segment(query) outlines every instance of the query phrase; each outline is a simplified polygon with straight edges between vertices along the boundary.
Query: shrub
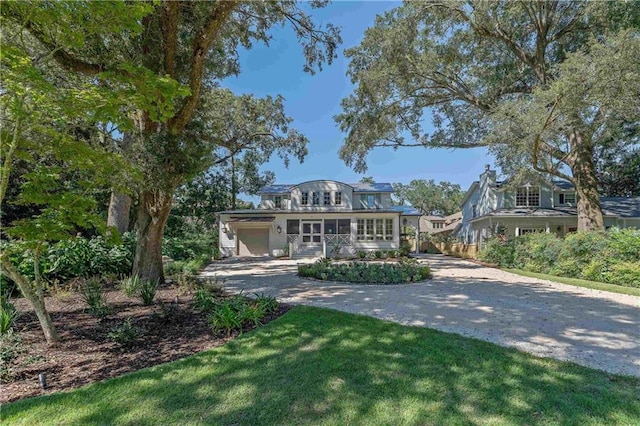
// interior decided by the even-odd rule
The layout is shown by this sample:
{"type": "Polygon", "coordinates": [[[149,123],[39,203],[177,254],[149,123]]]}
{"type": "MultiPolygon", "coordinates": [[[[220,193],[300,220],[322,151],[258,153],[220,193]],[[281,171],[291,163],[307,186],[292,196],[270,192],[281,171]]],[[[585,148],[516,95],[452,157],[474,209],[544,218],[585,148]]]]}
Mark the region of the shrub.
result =
{"type": "Polygon", "coordinates": [[[640,288],[640,261],[630,262],[625,261],[623,262],[616,262],[609,265],[609,270],[602,273],[605,282],[606,282],[623,286],[634,287],[640,288]]]}
{"type": "Polygon", "coordinates": [[[17,358],[22,354],[26,352],[26,349],[23,344],[21,337],[16,333],[11,331],[0,336],[0,380],[3,381],[10,379],[14,372],[13,367],[17,358]]]}
{"type": "Polygon", "coordinates": [[[378,250],[374,251],[374,257],[377,259],[381,259],[383,256],[383,252],[381,250],[378,250]]]}
{"type": "Polygon", "coordinates": [[[100,317],[104,317],[108,315],[112,312],[112,308],[108,304],[105,297],[101,280],[97,277],[92,277],[85,281],[82,290],[82,297],[89,308],[89,313],[93,316],[100,317]]]}
{"type": "Polygon", "coordinates": [[[10,301],[8,292],[3,289],[0,293],[0,335],[4,335],[12,331],[15,321],[18,315],[18,313],[14,305],[10,301]]]}
{"type": "Polygon", "coordinates": [[[213,232],[204,232],[195,234],[191,233],[177,237],[166,237],[163,241],[163,254],[170,257],[175,260],[185,260],[197,258],[203,258],[208,260],[216,256],[215,249],[217,246],[217,235],[213,232]]]}
{"type": "Polygon", "coordinates": [[[127,297],[132,297],[136,296],[141,286],[141,281],[138,275],[133,275],[122,279],[120,284],[120,288],[127,297]]]}
{"type": "Polygon", "coordinates": [[[236,310],[231,302],[226,301],[219,304],[213,311],[209,318],[209,322],[214,332],[226,331],[227,336],[230,336],[231,332],[236,329],[240,329],[242,324],[242,320],[237,308],[236,310]]]}
{"type": "Polygon", "coordinates": [[[483,249],[479,254],[479,259],[486,262],[509,268],[514,267],[515,261],[515,253],[516,245],[515,240],[508,240],[501,237],[497,237],[488,239],[483,249]]]}
{"type": "Polygon", "coordinates": [[[255,303],[263,309],[267,313],[271,313],[276,311],[279,305],[279,304],[275,297],[267,296],[263,294],[255,294],[256,298],[255,299],[255,303]]]}
{"type": "Polygon", "coordinates": [[[540,272],[545,273],[549,271],[550,266],[559,258],[563,248],[563,241],[554,234],[540,233],[535,233],[519,238],[514,250],[514,266],[534,272],[540,272]]]}
{"type": "Polygon", "coordinates": [[[135,345],[138,339],[142,334],[140,329],[131,323],[131,318],[127,318],[119,325],[115,326],[111,328],[107,335],[108,339],[120,345],[125,348],[130,348],[135,345]]]}
{"type": "Polygon", "coordinates": [[[358,250],[357,253],[357,257],[361,259],[365,259],[367,256],[367,252],[363,250],[358,250]]]}
{"type": "Polygon", "coordinates": [[[298,270],[298,275],[302,277],[308,277],[317,279],[368,284],[393,284],[416,281],[420,281],[431,277],[431,272],[428,266],[421,265],[414,259],[406,259],[395,264],[391,263],[372,263],[352,262],[344,263],[318,262],[306,265],[299,265],[298,270]]]}
{"type": "Polygon", "coordinates": [[[140,284],[138,294],[144,305],[152,305],[154,302],[155,295],[159,284],[159,280],[145,280],[140,280],[140,284]]]}

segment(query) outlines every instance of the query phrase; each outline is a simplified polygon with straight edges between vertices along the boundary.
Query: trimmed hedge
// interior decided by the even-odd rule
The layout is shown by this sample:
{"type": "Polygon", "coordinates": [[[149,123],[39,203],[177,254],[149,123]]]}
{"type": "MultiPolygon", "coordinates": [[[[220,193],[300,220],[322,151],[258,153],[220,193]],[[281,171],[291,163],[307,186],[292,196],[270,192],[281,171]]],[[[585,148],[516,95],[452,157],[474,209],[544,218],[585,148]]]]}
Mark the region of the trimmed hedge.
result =
{"type": "Polygon", "coordinates": [[[569,234],[563,240],[552,234],[531,234],[513,239],[507,239],[501,236],[490,239],[479,255],[479,259],[508,268],[515,268],[540,273],[602,282],[631,287],[640,287],[640,230],[615,228],[608,231],[586,231],[569,234]]]}
{"type": "Polygon", "coordinates": [[[346,262],[335,262],[325,259],[321,259],[314,263],[298,266],[298,275],[301,277],[307,277],[321,280],[336,281],[366,284],[393,284],[406,283],[420,281],[431,278],[431,271],[428,266],[419,264],[414,260],[402,260],[397,263],[346,262]]]}

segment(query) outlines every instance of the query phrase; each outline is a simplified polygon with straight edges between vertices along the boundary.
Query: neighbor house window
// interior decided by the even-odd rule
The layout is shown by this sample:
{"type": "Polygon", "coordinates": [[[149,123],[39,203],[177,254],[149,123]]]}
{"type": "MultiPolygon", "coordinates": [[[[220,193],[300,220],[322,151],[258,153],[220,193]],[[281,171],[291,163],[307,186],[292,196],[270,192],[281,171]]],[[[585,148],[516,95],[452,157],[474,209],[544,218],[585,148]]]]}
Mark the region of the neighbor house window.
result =
{"type": "Polygon", "coordinates": [[[520,228],[519,233],[520,236],[529,234],[538,233],[544,233],[545,231],[544,229],[540,228],[520,228]]]}
{"type": "Polygon", "coordinates": [[[478,205],[474,204],[472,206],[472,218],[475,218],[477,215],[477,206],[478,205]]]}
{"type": "Polygon", "coordinates": [[[518,187],[516,194],[516,207],[536,207],[540,205],[540,191],[539,187],[528,187],[518,187]]]}
{"type": "Polygon", "coordinates": [[[299,220],[287,220],[287,234],[296,235],[300,233],[299,230],[299,220]]]}
{"type": "Polygon", "coordinates": [[[576,197],[575,193],[562,193],[560,194],[559,195],[559,204],[575,204],[576,202],[576,197]]]}
{"type": "Polygon", "coordinates": [[[282,207],[282,197],[283,196],[278,195],[274,196],[274,204],[276,209],[281,209],[282,207]]]}
{"type": "MultiPolygon", "coordinates": [[[[443,223],[441,222],[433,222],[432,224],[434,229],[442,229],[443,227],[443,223]]],[[[475,213],[474,216],[475,218],[475,213]]]]}
{"type": "Polygon", "coordinates": [[[338,191],[339,192],[335,192],[334,201],[335,205],[341,205],[342,203],[342,193],[338,191]]]}
{"type": "Polygon", "coordinates": [[[326,205],[330,205],[331,203],[331,193],[329,192],[324,192],[323,197],[323,204],[326,205]]]}
{"type": "Polygon", "coordinates": [[[312,204],[315,205],[319,205],[319,192],[312,192],[312,204]]]}
{"type": "Polygon", "coordinates": [[[301,197],[301,204],[304,205],[308,205],[308,192],[302,192],[301,197]]]}

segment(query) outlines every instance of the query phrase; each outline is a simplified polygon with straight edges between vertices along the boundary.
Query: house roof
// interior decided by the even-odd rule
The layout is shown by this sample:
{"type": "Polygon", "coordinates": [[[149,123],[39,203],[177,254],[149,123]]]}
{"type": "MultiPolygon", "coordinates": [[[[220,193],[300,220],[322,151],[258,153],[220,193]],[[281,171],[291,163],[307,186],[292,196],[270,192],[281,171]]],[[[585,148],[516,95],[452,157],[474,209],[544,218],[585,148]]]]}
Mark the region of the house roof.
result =
{"type": "Polygon", "coordinates": [[[392,205],[391,210],[396,211],[400,213],[404,216],[420,216],[422,215],[420,211],[411,206],[397,205],[398,206],[393,206],[392,205]]]}
{"type": "Polygon", "coordinates": [[[412,207],[404,206],[394,206],[384,209],[358,209],[350,210],[346,209],[342,210],[316,210],[312,209],[306,210],[290,210],[268,209],[244,209],[216,212],[216,215],[226,214],[234,216],[237,215],[247,215],[247,217],[254,217],[260,215],[262,216],[274,214],[294,215],[307,214],[312,214],[316,215],[321,214],[371,214],[392,213],[401,214],[407,216],[418,216],[421,214],[416,210],[411,211],[412,207]],[[406,214],[403,209],[398,209],[398,207],[407,207],[406,214]]]}
{"type": "Polygon", "coordinates": [[[625,218],[632,218],[630,217],[640,218],[640,197],[629,198],[623,197],[601,197],[601,206],[604,214],[607,215],[617,216],[625,218]]]}
{"type": "Polygon", "coordinates": [[[354,183],[348,185],[353,186],[354,192],[394,192],[392,185],[389,183],[372,183],[374,184],[366,183],[354,183]]]}
{"type": "MultiPolygon", "coordinates": [[[[393,186],[389,183],[352,183],[350,184],[345,184],[352,187],[354,192],[393,192],[393,186]]],[[[259,193],[264,194],[288,194],[295,186],[299,186],[301,184],[274,184],[272,185],[267,185],[260,189],[259,193]]]]}

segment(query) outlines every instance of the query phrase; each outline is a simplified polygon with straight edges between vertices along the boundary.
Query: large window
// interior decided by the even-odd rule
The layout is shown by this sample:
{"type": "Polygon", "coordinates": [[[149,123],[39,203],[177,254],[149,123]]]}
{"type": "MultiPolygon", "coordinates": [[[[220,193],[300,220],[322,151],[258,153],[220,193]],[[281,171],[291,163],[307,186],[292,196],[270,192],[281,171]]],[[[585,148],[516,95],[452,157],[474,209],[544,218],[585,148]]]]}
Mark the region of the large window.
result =
{"type": "Polygon", "coordinates": [[[319,192],[314,192],[316,191],[312,192],[312,204],[315,205],[319,205],[319,192]]]}
{"type": "Polygon", "coordinates": [[[324,192],[323,197],[323,204],[326,205],[330,205],[331,203],[331,193],[329,192],[324,192]]]}
{"type": "Polygon", "coordinates": [[[299,220],[287,220],[287,234],[296,235],[300,233],[299,226],[299,220]]]}
{"type": "Polygon", "coordinates": [[[381,195],[379,194],[361,194],[360,197],[361,203],[364,208],[370,209],[374,209],[379,206],[381,205],[381,195]]]}
{"type": "Polygon", "coordinates": [[[334,201],[335,205],[341,205],[342,203],[342,192],[338,191],[339,192],[335,192],[335,194],[334,201]]]}
{"type": "Polygon", "coordinates": [[[302,192],[301,195],[301,204],[304,205],[308,205],[309,200],[308,197],[308,192],[302,192]]]}
{"type": "Polygon", "coordinates": [[[371,241],[375,240],[379,241],[386,240],[393,240],[393,219],[357,219],[357,230],[356,239],[362,241],[371,241]]]}
{"type": "Polygon", "coordinates": [[[324,234],[330,234],[332,235],[337,233],[337,220],[335,219],[325,219],[324,222],[324,234]]]}
{"type": "Polygon", "coordinates": [[[540,204],[540,191],[539,187],[531,187],[527,186],[518,188],[516,194],[516,207],[538,207],[540,204]]]}
{"type": "Polygon", "coordinates": [[[538,233],[544,233],[545,231],[545,229],[539,228],[520,228],[519,230],[519,234],[520,236],[529,234],[538,233]]]}

